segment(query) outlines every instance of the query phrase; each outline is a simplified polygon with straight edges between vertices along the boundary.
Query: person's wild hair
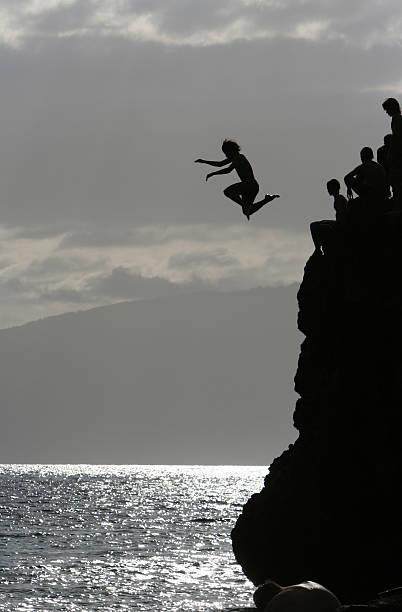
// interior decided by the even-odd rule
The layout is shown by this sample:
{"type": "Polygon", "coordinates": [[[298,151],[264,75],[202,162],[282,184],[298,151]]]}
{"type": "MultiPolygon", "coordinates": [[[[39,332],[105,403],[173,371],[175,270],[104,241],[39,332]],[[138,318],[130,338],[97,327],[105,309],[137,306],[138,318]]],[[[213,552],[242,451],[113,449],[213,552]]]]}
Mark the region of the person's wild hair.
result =
{"type": "Polygon", "coordinates": [[[241,147],[240,146],[236,141],[229,139],[225,139],[222,145],[222,149],[223,153],[227,156],[232,156],[237,155],[240,151],[241,147]]]}

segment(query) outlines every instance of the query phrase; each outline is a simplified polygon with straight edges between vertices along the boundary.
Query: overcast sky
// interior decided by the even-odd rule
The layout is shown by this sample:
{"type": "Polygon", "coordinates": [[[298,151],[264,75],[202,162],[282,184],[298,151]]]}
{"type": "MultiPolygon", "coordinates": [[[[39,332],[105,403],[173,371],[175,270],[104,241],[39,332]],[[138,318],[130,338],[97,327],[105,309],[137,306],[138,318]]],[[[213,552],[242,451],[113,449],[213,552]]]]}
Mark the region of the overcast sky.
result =
{"type": "Polygon", "coordinates": [[[380,106],[384,98],[402,91],[401,69],[402,4],[397,0],[121,0],[2,0],[0,8],[0,70],[2,81],[0,111],[0,185],[1,189],[0,328],[49,315],[128,299],[156,296],[191,289],[239,289],[297,282],[311,248],[308,232],[309,222],[332,214],[324,183],[333,176],[340,178],[357,163],[361,146],[379,147],[390,123],[380,106]],[[215,177],[205,184],[206,167],[193,164],[195,157],[220,158],[221,140],[226,137],[237,138],[254,167],[262,192],[280,193],[281,198],[246,222],[238,207],[224,197],[221,190],[236,177],[215,177]]]}

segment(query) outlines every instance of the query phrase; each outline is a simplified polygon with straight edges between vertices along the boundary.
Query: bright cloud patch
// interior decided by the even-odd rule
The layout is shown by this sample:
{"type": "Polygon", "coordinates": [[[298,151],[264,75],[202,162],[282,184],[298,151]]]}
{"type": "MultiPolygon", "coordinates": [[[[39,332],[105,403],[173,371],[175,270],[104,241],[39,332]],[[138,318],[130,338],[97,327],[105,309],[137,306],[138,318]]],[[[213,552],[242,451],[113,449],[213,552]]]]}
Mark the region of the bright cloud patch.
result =
{"type": "Polygon", "coordinates": [[[329,20],[323,21],[314,20],[300,23],[296,26],[293,37],[313,41],[318,40],[328,31],[330,24],[329,20]]]}

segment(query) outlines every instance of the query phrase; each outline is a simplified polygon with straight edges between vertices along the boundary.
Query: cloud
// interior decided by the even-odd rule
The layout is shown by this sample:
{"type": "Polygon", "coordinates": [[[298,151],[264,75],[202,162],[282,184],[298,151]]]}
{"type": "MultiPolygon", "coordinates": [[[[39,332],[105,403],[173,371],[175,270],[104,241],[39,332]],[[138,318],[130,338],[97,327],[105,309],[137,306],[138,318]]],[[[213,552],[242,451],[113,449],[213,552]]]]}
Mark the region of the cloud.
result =
{"type": "MultiPolygon", "coordinates": [[[[47,286],[43,290],[43,284],[38,284],[36,288],[38,292],[38,302],[51,302],[69,304],[91,305],[96,304],[101,305],[123,300],[141,300],[152,299],[160,297],[209,289],[214,286],[195,277],[190,282],[182,283],[176,283],[161,277],[145,277],[139,272],[119,265],[108,273],[97,275],[88,275],[84,282],[74,283],[80,286],[79,290],[63,282],[60,286],[53,288],[47,286]]],[[[15,292],[23,293],[23,286],[16,280],[7,282],[15,292]]]]}
{"type": "Polygon", "coordinates": [[[50,238],[54,238],[63,237],[63,234],[65,234],[65,229],[56,226],[51,225],[47,226],[36,226],[32,225],[17,227],[14,226],[9,228],[9,231],[13,234],[14,239],[33,240],[38,240],[50,238]]]}
{"type": "Polygon", "coordinates": [[[180,232],[180,228],[167,226],[165,227],[146,227],[131,229],[113,229],[107,230],[100,228],[95,231],[91,230],[74,232],[67,233],[62,239],[60,243],[60,249],[70,249],[83,248],[87,249],[98,248],[106,248],[128,246],[136,246],[158,244],[165,243],[179,237],[180,232]]]}
{"type": "Polygon", "coordinates": [[[122,266],[113,269],[110,274],[104,275],[89,279],[86,285],[86,289],[90,294],[112,298],[117,300],[124,299],[147,299],[177,293],[182,287],[164,278],[156,277],[147,278],[136,272],[122,266]]]}
{"type": "MultiPolygon", "coordinates": [[[[320,187],[331,176],[344,176],[356,161],[346,158],[353,145],[373,132],[372,146],[382,142],[381,123],[386,124],[374,89],[400,80],[399,56],[393,47],[376,47],[367,52],[358,46],[358,36],[350,35],[348,44],[338,43],[331,25],[336,13],[326,2],[314,18],[314,3],[296,3],[291,11],[288,3],[246,3],[238,1],[207,4],[205,10],[206,29],[226,25],[246,14],[265,28],[272,22],[279,33],[276,37],[203,47],[172,47],[116,36],[85,35],[78,40],[61,40],[54,35],[64,21],[75,27],[90,21],[90,14],[105,3],[79,3],[68,5],[37,5],[35,27],[18,53],[4,52],[0,57],[0,69],[4,75],[2,92],[0,182],[4,195],[0,220],[10,227],[20,226],[20,238],[34,238],[47,230],[49,238],[65,234],[64,248],[123,246],[143,239],[136,229],[156,225],[199,224],[212,221],[222,225],[237,221],[238,211],[221,196],[227,179],[220,177],[205,185],[202,169],[193,165],[194,157],[219,155],[220,142],[226,135],[238,138],[254,166],[262,190],[275,189],[287,204],[259,217],[259,224],[303,227],[308,216],[314,218],[319,212],[320,187]]],[[[203,3],[151,2],[147,10],[160,15],[160,27],[173,36],[188,36],[197,31],[197,11],[203,11],[203,3]]],[[[145,11],[147,3],[112,3],[102,18],[111,12],[145,11]]],[[[21,12],[21,23],[34,18],[22,14],[28,2],[6,3],[4,10],[21,12]]],[[[348,7],[340,1],[338,19],[342,20],[348,7]]],[[[354,19],[355,4],[348,9],[354,19]]]]}
{"type": "Polygon", "coordinates": [[[17,278],[11,278],[4,281],[3,286],[4,287],[11,293],[22,294],[25,288],[22,282],[17,278]]]}
{"type": "Polygon", "coordinates": [[[134,235],[139,239],[135,241],[118,240],[119,232],[105,233],[97,246],[91,240],[81,239],[82,246],[69,246],[63,235],[56,238],[16,238],[14,232],[0,227],[0,242],[5,256],[0,267],[0,296],[2,300],[2,310],[0,314],[0,327],[22,323],[35,318],[67,311],[78,305],[82,308],[113,303],[117,301],[149,299],[167,295],[206,290],[224,291],[281,284],[292,284],[300,279],[305,259],[311,251],[310,239],[304,233],[238,225],[224,227],[202,224],[185,226],[149,226],[136,228],[134,235]]]}
{"type": "Polygon", "coordinates": [[[46,302],[59,302],[65,305],[68,304],[77,304],[88,305],[94,302],[88,294],[84,292],[78,291],[74,289],[66,287],[66,288],[61,287],[57,289],[51,290],[47,290],[40,293],[39,300],[46,302]]]}
{"type": "Polygon", "coordinates": [[[398,79],[396,81],[379,84],[375,86],[367,87],[366,91],[371,92],[376,92],[381,93],[384,99],[388,97],[393,97],[402,94],[402,80],[398,79]]]}
{"type": "Polygon", "coordinates": [[[30,278],[41,277],[39,278],[59,277],[72,272],[82,272],[90,265],[88,261],[82,258],[68,256],[63,258],[58,256],[50,256],[40,260],[36,259],[25,269],[24,274],[25,275],[30,278]]]}
{"type": "Polygon", "coordinates": [[[307,230],[310,222],[333,214],[324,184],[331,176],[340,178],[358,163],[358,153],[363,145],[379,147],[390,125],[380,106],[383,99],[401,92],[400,63],[402,8],[399,0],[336,0],[124,0],[3,0],[0,9],[0,69],[3,74],[0,161],[0,182],[2,189],[0,240],[0,289],[2,300],[0,326],[70,309],[72,304],[95,304],[206,287],[222,290],[298,282],[311,247],[307,230]],[[233,177],[217,177],[205,184],[204,168],[193,165],[195,157],[218,158],[223,137],[237,137],[251,162],[263,192],[281,193],[281,198],[246,224],[238,208],[221,194],[233,177]]]}
{"type": "Polygon", "coordinates": [[[212,0],[154,0],[98,0],[86,3],[75,0],[15,0],[3,3],[0,13],[0,40],[6,45],[16,48],[40,38],[59,38],[108,37],[178,46],[206,46],[228,44],[238,40],[253,40],[265,38],[294,38],[312,41],[334,39],[340,43],[362,45],[366,47],[377,44],[399,45],[402,12],[399,0],[389,0],[385,6],[383,0],[338,0],[334,2],[327,0],[222,0],[218,4],[212,0]]]}
{"type": "Polygon", "coordinates": [[[100,250],[92,254],[87,255],[83,253],[78,254],[74,251],[70,252],[64,252],[63,256],[58,255],[58,248],[48,251],[49,255],[33,259],[26,267],[22,268],[20,272],[21,276],[33,283],[49,283],[72,282],[76,287],[84,284],[85,280],[90,276],[96,274],[103,270],[111,265],[104,252],[100,250]]]}
{"type": "Polygon", "coordinates": [[[168,267],[170,268],[198,270],[200,268],[205,268],[216,267],[221,268],[238,267],[240,264],[239,260],[230,255],[223,249],[218,249],[214,251],[193,251],[182,253],[178,253],[170,257],[168,261],[168,267]]]}

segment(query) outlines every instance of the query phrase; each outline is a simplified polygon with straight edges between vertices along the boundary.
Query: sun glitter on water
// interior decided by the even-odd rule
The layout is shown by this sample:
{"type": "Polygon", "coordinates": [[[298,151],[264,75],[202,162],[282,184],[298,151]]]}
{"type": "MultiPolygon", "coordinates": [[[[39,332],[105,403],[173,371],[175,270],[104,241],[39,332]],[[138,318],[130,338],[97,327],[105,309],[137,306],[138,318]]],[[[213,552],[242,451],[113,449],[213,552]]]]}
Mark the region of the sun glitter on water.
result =
{"type": "Polygon", "coordinates": [[[251,494],[261,489],[266,471],[265,467],[221,466],[155,466],[24,465],[20,466],[0,466],[0,474],[3,496],[1,518],[1,556],[2,584],[0,606],[3,611],[54,611],[59,612],[131,610],[191,611],[224,610],[252,605],[252,585],[248,582],[235,562],[231,548],[230,532],[242,506],[251,494]]]}

